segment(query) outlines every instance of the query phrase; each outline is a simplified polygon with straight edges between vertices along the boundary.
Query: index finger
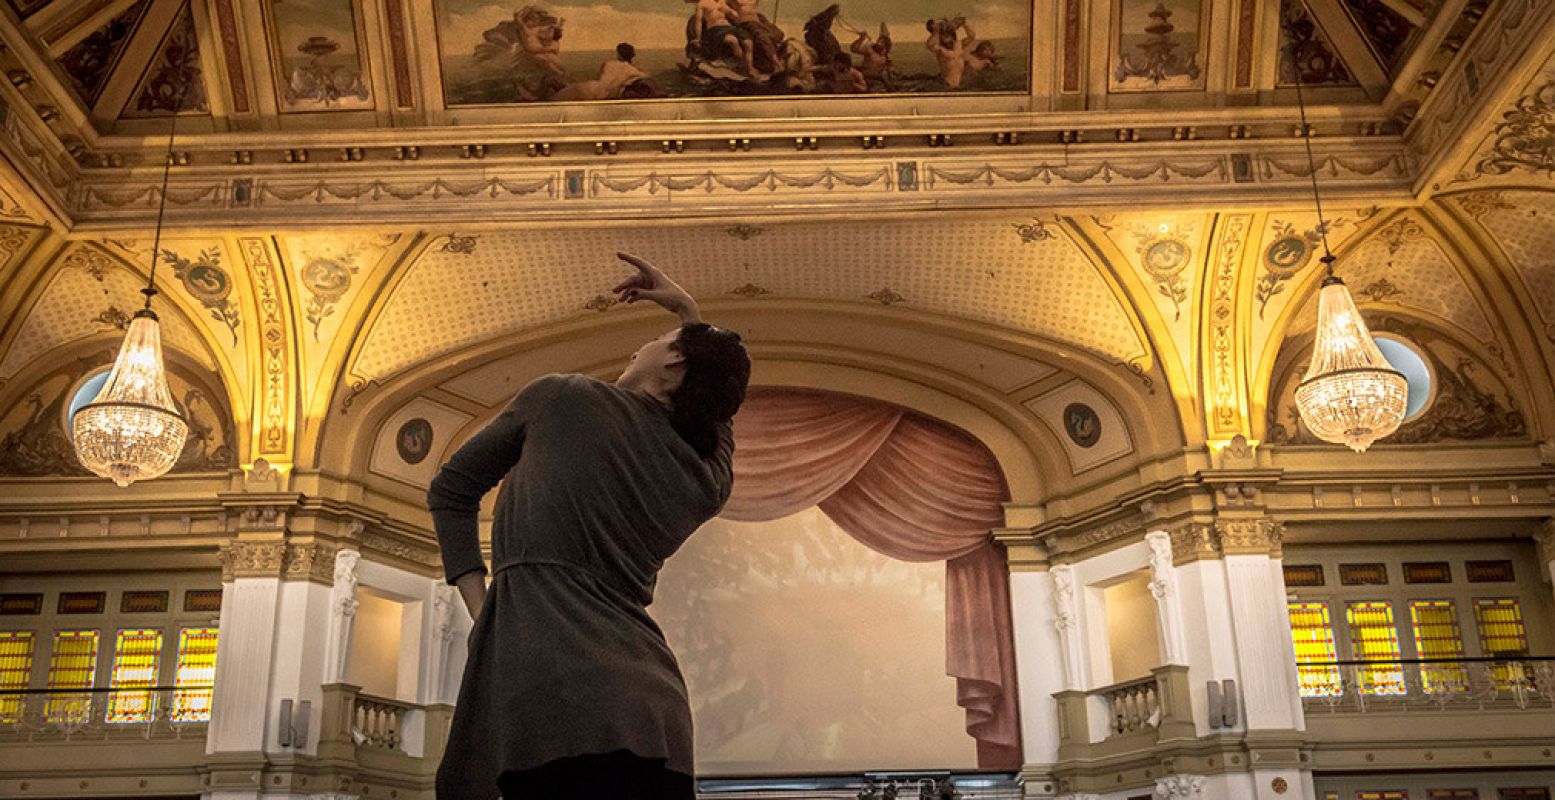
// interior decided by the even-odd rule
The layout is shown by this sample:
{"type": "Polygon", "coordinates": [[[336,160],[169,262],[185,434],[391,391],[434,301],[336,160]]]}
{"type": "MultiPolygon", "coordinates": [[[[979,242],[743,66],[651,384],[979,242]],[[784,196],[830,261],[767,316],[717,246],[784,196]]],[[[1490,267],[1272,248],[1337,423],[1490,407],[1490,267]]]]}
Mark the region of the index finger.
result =
{"type": "Polygon", "coordinates": [[[634,266],[648,275],[652,276],[658,274],[659,270],[647,261],[637,256],[623,252],[618,252],[617,255],[620,259],[634,266]]]}

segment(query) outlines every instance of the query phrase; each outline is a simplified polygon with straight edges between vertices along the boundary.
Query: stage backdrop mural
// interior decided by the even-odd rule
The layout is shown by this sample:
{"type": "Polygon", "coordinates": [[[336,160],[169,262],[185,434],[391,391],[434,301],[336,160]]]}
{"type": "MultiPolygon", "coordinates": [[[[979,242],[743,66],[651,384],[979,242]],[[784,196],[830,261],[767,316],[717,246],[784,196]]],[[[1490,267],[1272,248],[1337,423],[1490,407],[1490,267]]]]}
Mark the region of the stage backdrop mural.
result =
{"type": "Polygon", "coordinates": [[[489,0],[435,0],[445,99],[448,106],[665,98],[1028,91],[1031,7],[1027,0],[697,0],[559,0],[528,5],[494,3],[489,0]]]}

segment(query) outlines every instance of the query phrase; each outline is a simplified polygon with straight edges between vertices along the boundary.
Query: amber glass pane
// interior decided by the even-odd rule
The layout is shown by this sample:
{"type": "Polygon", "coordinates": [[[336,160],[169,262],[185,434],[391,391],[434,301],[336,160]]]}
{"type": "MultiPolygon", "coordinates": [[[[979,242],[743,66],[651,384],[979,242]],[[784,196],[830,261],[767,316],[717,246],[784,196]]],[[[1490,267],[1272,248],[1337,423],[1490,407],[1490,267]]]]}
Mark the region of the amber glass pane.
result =
{"type": "MultiPolygon", "coordinates": [[[[52,690],[89,689],[94,686],[99,637],[97,630],[57,631],[54,635],[49,669],[48,688],[52,690]]],[[[44,712],[45,719],[51,722],[67,719],[83,721],[90,707],[90,694],[84,693],[56,692],[48,694],[44,712]]]]}
{"type": "Polygon", "coordinates": [[[1347,616],[1350,629],[1352,649],[1357,660],[1379,662],[1374,665],[1361,666],[1358,675],[1363,692],[1374,695],[1401,695],[1405,693],[1402,665],[1398,661],[1400,651],[1391,605],[1386,602],[1350,602],[1347,608],[1347,616]]]}
{"type": "Polygon", "coordinates": [[[1288,608],[1298,669],[1299,690],[1302,697],[1334,696],[1340,694],[1342,686],[1338,669],[1331,664],[1336,659],[1333,635],[1327,608],[1324,603],[1289,603],[1288,608]]]}
{"type": "Polygon", "coordinates": [[[1355,793],[1356,800],[1408,800],[1408,793],[1404,790],[1385,790],[1383,791],[1362,791],[1355,793]]]}
{"type": "Polygon", "coordinates": [[[176,721],[210,721],[218,632],[216,628],[186,628],[181,631],[173,707],[171,718],[176,721]]]}
{"type": "Polygon", "coordinates": [[[156,703],[155,693],[149,690],[156,686],[162,646],[162,632],[154,629],[128,629],[119,631],[109,687],[118,690],[110,693],[105,721],[109,723],[149,722],[154,716],[156,703]]]}
{"type": "MultiPolygon", "coordinates": [[[[18,691],[28,688],[34,645],[34,634],[29,631],[16,632],[0,632],[0,690],[18,691]]],[[[24,697],[20,695],[0,695],[0,722],[11,724],[20,720],[24,704],[24,697]]]]}
{"type": "MultiPolygon", "coordinates": [[[[1463,659],[1463,642],[1454,602],[1446,600],[1410,601],[1410,611],[1417,653],[1423,659],[1463,659]]],[[[1468,691],[1467,669],[1460,663],[1422,663],[1420,667],[1422,681],[1426,692],[1455,691],[1468,691]]]]}
{"type": "MultiPolygon", "coordinates": [[[[1479,598],[1474,601],[1481,653],[1487,657],[1503,657],[1514,658],[1528,655],[1528,643],[1518,601],[1514,598],[1479,598]]],[[[1525,664],[1519,669],[1507,664],[1499,664],[1494,667],[1497,688],[1507,689],[1517,680],[1527,680],[1525,664]]]]}

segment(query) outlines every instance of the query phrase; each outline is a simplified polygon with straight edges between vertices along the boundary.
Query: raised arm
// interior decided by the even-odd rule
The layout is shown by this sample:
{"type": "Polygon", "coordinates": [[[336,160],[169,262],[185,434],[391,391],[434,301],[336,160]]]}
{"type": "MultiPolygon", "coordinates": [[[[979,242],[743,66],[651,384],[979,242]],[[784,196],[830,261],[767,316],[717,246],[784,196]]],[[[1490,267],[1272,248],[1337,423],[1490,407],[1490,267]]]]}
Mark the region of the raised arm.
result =
{"type": "Polygon", "coordinates": [[[619,258],[635,267],[639,272],[613,288],[613,292],[626,303],[632,303],[644,299],[654,302],[679,316],[683,325],[703,322],[698,306],[690,294],[671,279],[661,270],[641,257],[625,253],[616,253],[619,258]]]}

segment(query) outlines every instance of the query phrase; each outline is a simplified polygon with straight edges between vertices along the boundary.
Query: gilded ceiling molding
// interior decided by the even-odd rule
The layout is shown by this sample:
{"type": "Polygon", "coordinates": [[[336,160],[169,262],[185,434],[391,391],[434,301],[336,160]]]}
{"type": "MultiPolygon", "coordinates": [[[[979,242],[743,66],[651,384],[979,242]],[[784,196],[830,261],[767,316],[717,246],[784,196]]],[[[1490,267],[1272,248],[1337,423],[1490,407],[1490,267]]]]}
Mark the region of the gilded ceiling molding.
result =
{"type": "Polygon", "coordinates": [[[1205,284],[1206,302],[1202,304],[1203,351],[1199,360],[1202,370],[1204,411],[1210,440],[1228,440],[1239,434],[1246,436],[1251,434],[1247,393],[1247,328],[1237,307],[1238,290],[1255,217],[1251,214],[1224,214],[1218,218],[1208,263],[1209,275],[1205,284]]]}
{"type": "Polygon", "coordinates": [[[295,370],[295,349],[289,321],[289,294],[277,260],[273,257],[268,239],[260,237],[241,237],[239,244],[255,286],[260,318],[260,333],[253,346],[260,352],[251,361],[255,366],[253,398],[256,406],[253,416],[252,457],[244,459],[245,464],[262,457],[273,463],[291,464],[293,453],[293,435],[296,407],[295,370]]]}
{"type": "Polygon", "coordinates": [[[1474,32],[1466,52],[1460,53],[1422,104],[1405,133],[1407,148],[1421,164],[1416,184],[1418,189],[1440,190],[1475,174],[1464,166],[1485,139],[1479,132],[1492,128],[1493,115],[1484,112],[1505,102],[1519,89],[1506,79],[1501,85],[1485,86],[1480,83],[1492,76],[1524,75],[1528,68],[1518,66],[1532,58],[1543,64],[1549,49],[1536,44],[1549,42],[1555,23],[1555,0],[1505,0],[1495,3],[1474,32]]]}

